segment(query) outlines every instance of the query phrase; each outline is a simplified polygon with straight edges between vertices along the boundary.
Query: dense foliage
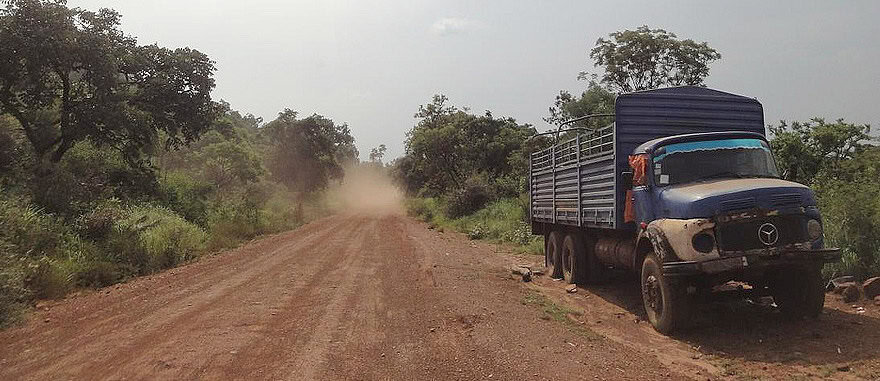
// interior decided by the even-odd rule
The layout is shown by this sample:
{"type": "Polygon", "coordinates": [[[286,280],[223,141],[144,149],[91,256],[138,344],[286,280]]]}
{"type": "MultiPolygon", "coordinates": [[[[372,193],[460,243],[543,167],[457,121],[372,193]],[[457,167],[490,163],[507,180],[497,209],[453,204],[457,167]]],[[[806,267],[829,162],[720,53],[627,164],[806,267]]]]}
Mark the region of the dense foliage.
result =
{"type": "Polygon", "coordinates": [[[880,173],[880,147],[871,143],[870,126],[848,123],[841,119],[829,123],[819,117],[806,122],[781,123],[769,128],[773,135],[771,143],[778,164],[785,178],[809,185],[816,191],[824,222],[826,245],[843,248],[843,260],[826,268],[826,275],[855,275],[861,277],[880,274],[880,197],[880,182],[876,181],[880,173]]]}
{"type": "Polygon", "coordinates": [[[470,214],[493,200],[517,195],[525,190],[524,175],[528,165],[528,154],[531,142],[527,139],[537,132],[532,126],[519,124],[511,117],[496,118],[489,110],[480,116],[450,105],[445,95],[435,95],[431,103],[421,106],[415,116],[419,122],[407,133],[406,153],[394,163],[394,171],[408,193],[426,196],[437,196],[449,201],[449,212],[455,216],[470,214]]]}
{"type": "Polygon", "coordinates": [[[64,0],[13,0],[0,13],[0,112],[13,116],[18,122],[39,161],[48,160],[56,164],[77,142],[89,141],[101,147],[110,146],[122,152],[125,159],[134,162],[142,157],[145,149],[150,149],[161,131],[165,146],[175,146],[195,140],[210,127],[218,112],[217,105],[211,100],[210,93],[214,86],[214,63],[204,54],[188,48],[171,50],[154,45],[138,46],[135,39],[119,31],[120,15],[113,10],[103,9],[96,12],[67,7],[64,0]]]}
{"type": "Polygon", "coordinates": [[[120,15],[111,10],[89,11],[67,8],[63,1],[11,0],[0,14],[0,326],[11,321],[38,298],[59,298],[77,287],[99,287],[174,266],[206,253],[233,246],[257,235],[291,229],[310,217],[323,202],[318,192],[342,175],[342,167],[358,158],[349,128],[317,114],[301,120],[294,111],[285,110],[272,122],[234,111],[227,103],[211,100],[214,65],[207,56],[187,48],[171,50],[154,46],[141,46],[118,29],[120,15]]]}
{"type": "Polygon", "coordinates": [[[624,30],[609,34],[609,39],[599,38],[590,52],[590,57],[595,61],[595,66],[603,68],[604,72],[601,78],[601,82],[619,92],[629,92],[669,86],[701,85],[709,73],[709,64],[721,58],[720,54],[705,42],[699,43],[689,39],[681,40],[673,33],[660,29],[652,29],[647,26],[642,26],[634,30],[624,30]]]}
{"type": "Polygon", "coordinates": [[[272,153],[270,164],[274,178],[280,182],[301,191],[307,192],[324,188],[330,179],[342,178],[344,165],[357,162],[358,152],[354,145],[354,140],[347,125],[337,125],[331,120],[319,115],[313,115],[303,119],[297,119],[297,113],[288,109],[279,114],[277,119],[267,124],[264,129],[268,137],[276,143],[272,153]]]}

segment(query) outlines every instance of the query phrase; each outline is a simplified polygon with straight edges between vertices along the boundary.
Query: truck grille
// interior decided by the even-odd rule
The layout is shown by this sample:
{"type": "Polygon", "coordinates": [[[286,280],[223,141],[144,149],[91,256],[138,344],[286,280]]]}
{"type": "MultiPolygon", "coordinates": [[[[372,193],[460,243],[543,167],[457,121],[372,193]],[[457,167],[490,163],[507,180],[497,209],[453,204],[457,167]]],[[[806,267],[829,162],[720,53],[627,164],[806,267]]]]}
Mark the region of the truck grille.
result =
{"type": "Polygon", "coordinates": [[[802,215],[785,215],[783,216],[768,216],[740,222],[735,222],[719,225],[717,229],[719,248],[723,251],[741,251],[785,246],[793,243],[809,241],[806,225],[806,217],[802,215]],[[776,227],[778,235],[776,242],[771,245],[767,245],[759,239],[758,231],[765,223],[771,223],[776,227]]]}
{"type": "Polygon", "coordinates": [[[796,206],[800,206],[802,203],[802,195],[795,193],[788,194],[779,194],[771,196],[771,207],[776,208],[796,206]]]}
{"type": "Polygon", "coordinates": [[[721,202],[721,206],[722,212],[729,212],[741,210],[746,210],[751,209],[756,207],[757,205],[756,199],[753,196],[748,198],[738,199],[729,200],[721,202]]]}

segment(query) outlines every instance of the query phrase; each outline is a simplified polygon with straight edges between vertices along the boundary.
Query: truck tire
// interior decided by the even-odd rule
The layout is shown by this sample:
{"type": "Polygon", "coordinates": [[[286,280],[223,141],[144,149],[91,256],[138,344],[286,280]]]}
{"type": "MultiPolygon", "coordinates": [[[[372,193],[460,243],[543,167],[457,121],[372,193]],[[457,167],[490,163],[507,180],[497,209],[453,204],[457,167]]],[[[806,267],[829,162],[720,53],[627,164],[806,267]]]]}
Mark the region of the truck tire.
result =
{"type": "Polygon", "coordinates": [[[788,319],[800,319],[804,317],[817,318],[821,313],[824,306],[825,291],[822,279],[820,266],[811,265],[798,267],[789,271],[781,271],[776,273],[771,285],[771,290],[774,300],[783,316],[788,319]]]}
{"type": "Polygon", "coordinates": [[[582,281],[584,276],[588,270],[585,265],[586,259],[585,247],[583,243],[583,239],[576,233],[568,233],[563,242],[561,253],[562,274],[565,281],[570,284],[575,284],[582,281]]]}
{"type": "Polygon", "coordinates": [[[591,236],[587,235],[583,239],[585,251],[584,253],[583,268],[583,281],[590,284],[600,284],[606,281],[608,277],[608,267],[601,262],[595,253],[595,248],[596,240],[591,236]]]}
{"type": "Polygon", "coordinates": [[[685,327],[689,317],[691,301],[686,292],[686,288],[679,283],[673,281],[663,275],[661,263],[653,253],[646,256],[643,261],[641,273],[641,288],[645,310],[648,320],[659,333],[670,334],[685,327]]]}
{"type": "Polygon", "coordinates": [[[559,232],[553,231],[548,234],[545,240],[545,265],[547,269],[547,274],[552,278],[557,279],[562,277],[561,255],[562,245],[562,236],[559,232]]]}

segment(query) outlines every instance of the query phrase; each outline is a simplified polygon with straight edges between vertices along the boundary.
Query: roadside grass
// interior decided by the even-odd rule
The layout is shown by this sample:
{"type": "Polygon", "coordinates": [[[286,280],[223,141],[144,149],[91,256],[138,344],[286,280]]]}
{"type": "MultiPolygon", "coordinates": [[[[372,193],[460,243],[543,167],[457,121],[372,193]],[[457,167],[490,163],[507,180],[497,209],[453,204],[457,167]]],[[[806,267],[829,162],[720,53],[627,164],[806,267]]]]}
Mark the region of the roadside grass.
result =
{"type": "Polygon", "coordinates": [[[541,320],[550,320],[564,324],[569,330],[582,336],[589,340],[597,340],[602,338],[601,335],[591,330],[579,322],[575,317],[583,315],[583,312],[555,302],[540,292],[532,289],[527,291],[521,303],[527,306],[534,306],[542,312],[541,320]]]}
{"type": "Polygon", "coordinates": [[[0,328],[19,322],[36,301],[42,299],[59,299],[79,288],[99,288],[180,265],[221,250],[234,247],[258,236],[292,229],[327,212],[321,212],[326,206],[320,197],[310,200],[296,199],[290,194],[275,192],[263,206],[236,204],[209,205],[208,216],[205,226],[186,220],[180,212],[156,203],[108,199],[92,205],[85,213],[74,219],[64,218],[39,208],[26,196],[0,193],[0,328]]]}
{"type": "Polygon", "coordinates": [[[525,211],[523,200],[516,198],[505,198],[490,203],[483,208],[469,215],[457,218],[449,218],[445,212],[446,208],[444,202],[436,198],[411,198],[406,201],[406,205],[408,214],[428,223],[430,228],[440,230],[450,230],[466,234],[472,240],[485,240],[497,243],[509,244],[519,253],[542,255],[543,251],[543,237],[532,235],[525,216],[525,211]]]}

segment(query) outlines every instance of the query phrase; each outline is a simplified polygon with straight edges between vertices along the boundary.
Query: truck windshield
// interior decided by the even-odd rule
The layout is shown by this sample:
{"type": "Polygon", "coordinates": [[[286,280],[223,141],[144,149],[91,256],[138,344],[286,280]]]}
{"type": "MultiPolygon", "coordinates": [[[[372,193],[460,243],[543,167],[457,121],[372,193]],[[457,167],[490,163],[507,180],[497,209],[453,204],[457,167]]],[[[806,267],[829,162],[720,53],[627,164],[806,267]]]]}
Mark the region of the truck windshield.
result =
{"type": "Polygon", "coordinates": [[[655,184],[661,186],[724,178],[780,177],[767,143],[760,139],[741,138],[704,141],[685,142],[666,145],[655,150],[653,157],[655,184]]]}

